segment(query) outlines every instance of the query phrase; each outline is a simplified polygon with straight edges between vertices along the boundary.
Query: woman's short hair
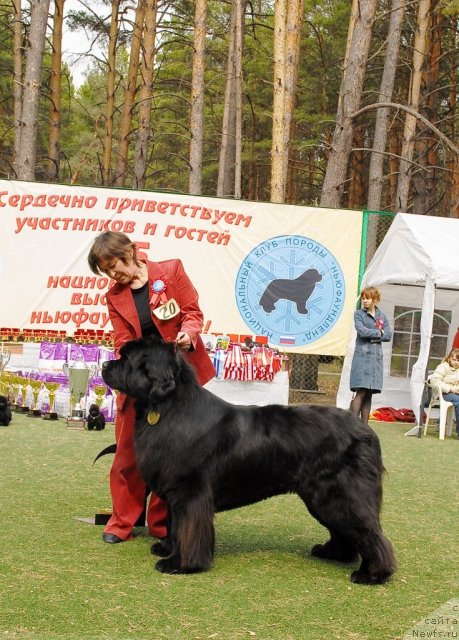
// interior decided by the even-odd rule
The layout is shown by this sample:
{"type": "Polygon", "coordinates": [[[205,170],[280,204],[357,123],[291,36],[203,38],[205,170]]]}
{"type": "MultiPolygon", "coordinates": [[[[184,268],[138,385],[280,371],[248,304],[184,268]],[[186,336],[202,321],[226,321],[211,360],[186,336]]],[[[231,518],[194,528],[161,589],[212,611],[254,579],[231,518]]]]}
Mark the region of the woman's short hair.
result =
{"type": "Polygon", "coordinates": [[[375,302],[379,302],[381,298],[380,290],[375,287],[371,286],[367,287],[366,287],[361,291],[360,296],[360,298],[364,297],[371,298],[375,302]]]}
{"type": "Polygon", "coordinates": [[[115,259],[119,259],[126,264],[132,258],[137,266],[140,266],[137,255],[137,249],[135,245],[125,233],[109,231],[104,232],[97,236],[88,254],[88,263],[92,272],[98,275],[104,274],[100,267],[100,264],[115,259]]]}

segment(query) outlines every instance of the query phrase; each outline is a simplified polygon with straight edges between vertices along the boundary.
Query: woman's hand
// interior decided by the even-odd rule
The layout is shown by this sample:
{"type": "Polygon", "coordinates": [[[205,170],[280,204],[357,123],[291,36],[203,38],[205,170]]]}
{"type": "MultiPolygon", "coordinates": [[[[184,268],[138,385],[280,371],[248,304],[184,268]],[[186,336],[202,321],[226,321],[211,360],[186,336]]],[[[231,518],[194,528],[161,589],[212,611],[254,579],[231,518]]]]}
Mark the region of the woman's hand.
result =
{"type": "Polygon", "coordinates": [[[187,333],[183,332],[178,332],[176,340],[177,347],[184,351],[188,351],[190,349],[191,343],[191,339],[189,335],[187,333]]]}

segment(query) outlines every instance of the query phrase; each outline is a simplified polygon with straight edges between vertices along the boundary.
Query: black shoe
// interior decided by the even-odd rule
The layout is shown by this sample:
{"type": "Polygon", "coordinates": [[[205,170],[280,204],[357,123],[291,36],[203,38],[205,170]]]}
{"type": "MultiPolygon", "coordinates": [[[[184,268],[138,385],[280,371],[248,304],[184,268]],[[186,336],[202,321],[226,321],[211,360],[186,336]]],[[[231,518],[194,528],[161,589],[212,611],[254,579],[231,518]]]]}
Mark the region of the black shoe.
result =
{"type": "Polygon", "coordinates": [[[103,534],[102,538],[104,542],[111,544],[120,543],[126,541],[121,538],[115,535],[116,534],[107,533],[103,533],[103,534]]]}

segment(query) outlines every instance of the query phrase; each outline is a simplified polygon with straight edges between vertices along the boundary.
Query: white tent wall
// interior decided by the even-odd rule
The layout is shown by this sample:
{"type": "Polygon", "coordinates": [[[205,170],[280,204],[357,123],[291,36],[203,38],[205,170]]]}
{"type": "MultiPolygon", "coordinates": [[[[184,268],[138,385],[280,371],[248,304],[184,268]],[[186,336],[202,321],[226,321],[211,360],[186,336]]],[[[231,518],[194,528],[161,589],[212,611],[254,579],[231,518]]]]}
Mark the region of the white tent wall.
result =
{"type": "MultiPolygon", "coordinates": [[[[429,357],[433,318],[435,310],[451,311],[451,321],[448,333],[447,350],[451,347],[459,322],[459,261],[457,257],[457,239],[459,235],[459,220],[407,214],[398,214],[362,278],[362,287],[375,285],[381,290],[381,308],[386,314],[393,328],[396,306],[422,310],[421,321],[421,337],[417,357],[410,378],[390,375],[393,342],[383,344],[384,366],[384,380],[382,393],[374,395],[372,408],[387,406],[398,408],[412,408],[418,420],[426,370],[429,357]]],[[[337,396],[337,406],[348,408],[353,394],[349,391],[349,377],[356,336],[355,329],[352,325],[337,396]]]]}

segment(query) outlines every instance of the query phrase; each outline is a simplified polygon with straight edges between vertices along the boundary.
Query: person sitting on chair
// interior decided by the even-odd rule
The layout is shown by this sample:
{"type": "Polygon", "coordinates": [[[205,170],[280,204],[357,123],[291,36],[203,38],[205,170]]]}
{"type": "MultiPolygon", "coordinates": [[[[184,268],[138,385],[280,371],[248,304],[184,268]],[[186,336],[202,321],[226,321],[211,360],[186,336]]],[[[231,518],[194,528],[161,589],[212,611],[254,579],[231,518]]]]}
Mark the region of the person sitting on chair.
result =
{"type": "Polygon", "coordinates": [[[439,385],[444,399],[454,405],[456,426],[456,431],[459,438],[459,348],[453,348],[429,377],[429,383],[439,385]]]}

